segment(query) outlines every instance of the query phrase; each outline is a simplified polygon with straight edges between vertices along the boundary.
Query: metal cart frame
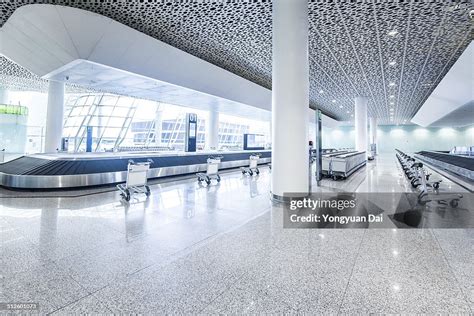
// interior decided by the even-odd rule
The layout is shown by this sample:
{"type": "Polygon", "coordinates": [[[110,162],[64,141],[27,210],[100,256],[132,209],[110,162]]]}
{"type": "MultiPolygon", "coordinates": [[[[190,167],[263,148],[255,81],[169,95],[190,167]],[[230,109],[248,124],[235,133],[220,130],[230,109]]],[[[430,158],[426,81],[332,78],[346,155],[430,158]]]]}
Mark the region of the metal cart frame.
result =
{"type": "Polygon", "coordinates": [[[438,184],[437,188],[434,188],[434,192],[429,192],[428,186],[433,186],[428,184],[426,177],[425,171],[422,163],[418,163],[419,165],[419,169],[421,182],[420,191],[421,191],[418,196],[418,200],[421,205],[425,205],[426,203],[435,201],[439,204],[449,205],[453,208],[458,208],[459,202],[463,197],[463,195],[458,193],[442,193],[438,192],[439,184],[438,184]]]}
{"type": "Polygon", "coordinates": [[[130,202],[132,195],[137,193],[144,194],[149,197],[151,193],[149,186],[147,184],[148,176],[148,172],[150,168],[151,163],[154,161],[148,158],[147,162],[140,162],[136,163],[132,160],[129,160],[127,168],[127,178],[126,183],[118,184],[117,187],[120,192],[123,199],[130,202]]]}
{"type": "Polygon", "coordinates": [[[207,164],[206,173],[201,172],[196,174],[198,182],[201,183],[204,181],[209,185],[211,184],[211,180],[214,179],[218,182],[220,182],[221,178],[218,172],[219,170],[219,164],[220,164],[223,157],[224,156],[209,156],[207,160],[207,164]]]}
{"type": "Polygon", "coordinates": [[[246,175],[247,173],[249,176],[253,176],[254,172],[257,176],[260,172],[258,168],[258,162],[260,158],[261,154],[251,154],[249,158],[249,166],[247,167],[241,167],[242,174],[246,175]]]}

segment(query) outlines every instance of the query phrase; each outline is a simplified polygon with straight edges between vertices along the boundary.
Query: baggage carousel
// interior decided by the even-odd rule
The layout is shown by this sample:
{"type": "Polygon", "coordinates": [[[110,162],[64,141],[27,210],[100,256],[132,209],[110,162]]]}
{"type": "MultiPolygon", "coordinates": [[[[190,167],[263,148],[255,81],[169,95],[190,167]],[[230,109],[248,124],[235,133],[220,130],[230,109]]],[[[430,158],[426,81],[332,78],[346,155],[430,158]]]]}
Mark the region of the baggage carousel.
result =
{"type": "Polygon", "coordinates": [[[445,170],[457,176],[459,176],[470,181],[474,181],[474,156],[466,156],[440,152],[432,151],[420,151],[422,152],[417,152],[414,156],[419,159],[433,165],[434,166],[445,170]]]}
{"type": "Polygon", "coordinates": [[[248,166],[250,154],[260,154],[259,164],[271,163],[271,150],[258,150],[254,151],[199,152],[195,153],[177,152],[148,152],[92,153],[70,154],[65,153],[55,154],[39,154],[23,156],[5,163],[0,164],[0,186],[13,189],[60,189],[107,185],[118,183],[126,181],[128,160],[136,162],[145,162],[152,159],[149,174],[149,179],[190,174],[205,171],[208,156],[223,156],[219,169],[227,169],[248,166]]]}

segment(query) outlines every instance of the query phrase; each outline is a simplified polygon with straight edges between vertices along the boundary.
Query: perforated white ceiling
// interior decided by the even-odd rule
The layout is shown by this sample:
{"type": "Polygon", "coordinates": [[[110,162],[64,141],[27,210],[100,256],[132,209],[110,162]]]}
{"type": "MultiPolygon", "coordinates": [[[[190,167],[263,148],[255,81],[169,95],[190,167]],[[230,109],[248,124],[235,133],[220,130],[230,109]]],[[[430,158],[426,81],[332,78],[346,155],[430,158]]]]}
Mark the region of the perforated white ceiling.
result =
{"type": "MultiPolygon", "coordinates": [[[[0,87],[13,90],[28,91],[48,91],[48,81],[41,78],[26,69],[6,58],[0,55],[0,87]]],[[[73,93],[78,93],[100,91],[96,89],[87,88],[73,84],[66,84],[66,92],[73,93]]]]}
{"type": "MultiPolygon", "coordinates": [[[[378,117],[381,124],[408,122],[474,37],[473,21],[469,17],[469,12],[474,6],[470,1],[412,0],[354,0],[348,1],[310,0],[310,106],[321,108],[324,112],[340,120],[350,120],[353,112],[353,100],[356,95],[369,96],[369,114],[378,117]]],[[[271,88],[271,1],[267,0],[98,0],[79,1],[69,0],[54,0],[34,1],[20,0],[0,3],[0,26],[20,6],[33,3],[51,3],[76,7],[102,14],[248,79],[267,88],[271,88]]],[[[7,66],[11,73],[5,72],[4,67],[0,70],[0,84],[17,82],[21,85],[39,85],[31,82],[37,80],[17,66],[7,66]],[[13,80],[11,75],[22,78],[13,80]]],[[[1,66],[5,65],[5,60],[0,59],[1,66]]]]}

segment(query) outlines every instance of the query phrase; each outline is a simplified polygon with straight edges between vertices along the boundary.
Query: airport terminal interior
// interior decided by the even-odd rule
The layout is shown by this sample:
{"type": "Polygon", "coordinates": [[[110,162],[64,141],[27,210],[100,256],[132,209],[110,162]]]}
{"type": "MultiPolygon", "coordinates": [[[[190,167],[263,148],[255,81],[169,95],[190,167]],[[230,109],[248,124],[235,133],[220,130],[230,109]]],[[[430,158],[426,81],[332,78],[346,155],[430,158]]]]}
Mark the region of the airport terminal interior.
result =
{"type": "Polygon", "coordinates": [[[16,0],[0,2],[0,314],[146,314],[474,314],[474,3],[469,0],[364,0],[342,1],[310,0],[16,0]]]}

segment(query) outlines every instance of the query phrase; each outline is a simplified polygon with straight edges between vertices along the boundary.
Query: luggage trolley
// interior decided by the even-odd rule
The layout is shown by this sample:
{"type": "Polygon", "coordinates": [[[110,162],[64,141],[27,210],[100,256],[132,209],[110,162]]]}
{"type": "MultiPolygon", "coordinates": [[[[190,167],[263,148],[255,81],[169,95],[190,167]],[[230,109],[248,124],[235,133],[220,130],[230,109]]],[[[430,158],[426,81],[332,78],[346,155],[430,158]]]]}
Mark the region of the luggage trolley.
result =
{"type": "Polygon", "coordinates": [[[257,176],[259,173],[258,164],[261,154],[252,154],[249,158],[249,166],[247,167],[241,167],[242,174],[247,174],[251,176],[253,176],[254,172],[257,176]]]}
{"type": "Polygon", "coordinates": [[[199,184],[203,181],[205,181],[209,186],[211,182],[211,179],[216,179],[219,183],[221,179],[219,173],[218,175],[219,165],[220,163],[223,157],[224,156],[209,156],[207,160],[207,166],[206,173],[202,173],[202,172],[196,174],[199,184]]]}
{"type": "Polygon", "coordinates": [[[118,184],[117,187],[120,191],[122,196],[126,201],[130,201],[131,197],[134,193],[144,193],[147,197],[150,196],[150,189],[147,184],[147,180],[148,170],[150,169],[150,165],[154,161],[148,158],[147,162],[140,162],[136,163],[132,160],[128,160],[127,173],[127,178],[125,184],[118,184]]]}

